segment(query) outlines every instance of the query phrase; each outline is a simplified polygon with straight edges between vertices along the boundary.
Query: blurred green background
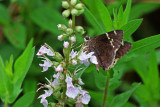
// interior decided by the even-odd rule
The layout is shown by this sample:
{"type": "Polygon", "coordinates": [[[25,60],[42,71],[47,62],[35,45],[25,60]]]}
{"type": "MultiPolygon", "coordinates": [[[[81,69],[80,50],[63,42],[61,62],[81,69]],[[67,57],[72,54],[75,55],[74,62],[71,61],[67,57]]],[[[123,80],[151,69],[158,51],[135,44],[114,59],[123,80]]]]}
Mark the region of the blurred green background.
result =
{"type": "MultiPolygon", "coordinates": [[[[24,50],[31,38],[34,38],[34,45],[36,48],[36,53],[41,46],[45,43],[49,44],[53,49],[62,53],[63,43],[57,40],[57,36],[61,34],[57,27],[58,24],[66,24],[67,20],[60,15],[63,10],[61,6],[61,0],[0,0],[0,55],[4,61],[9,59],[9,57],[13,54],[14,59],[18,58],[19,56],[24,50]]],[[[129,20],[137,18],[143,18],[143,22],[139,28],[132,36],[134,41],[136,41],[150,36],[159,34],[160,30],[160,0],[155,1],[143,0],[132,0],[132,6],[129,20]]],[[[52,72],[48,72],[42,73],[42,69],[39,65],[40,61],[35,54],[33,62],[25,79],[23,83],[23,91],[19,97],[28,92],[34,91],[34,100],[30,107],[41,107],[40,100],[36,98],[41,94],[41,91],[37,93],[36,91],[38,87],[38,82],[45,83],[45,77],[51,78],[52,72]]],[[[134,82],[141,82],[143,83],[142,79],[137,72],[133,69],[125,69],[118,78],[122,80],[122,84],[115,90],[115,94],[120,93],[128,89],[128,86],[134,82]]],[[[86,16],[82,15],[76,18],[76,25],[82,25],[85,29],[89,35],[97,36],[98,34],[88,21],[86,16]]],[[[86,84],[84,89],[101,92],[103,90],[96,89],[95,85],[92,80],[95,79],[95,75],[99,75],[92,72],[84,73],[82,78],[86,84]]],[[[114,8],[119,8],[121,4],[126,5],[126,0],[113,0],[107,1],[109,0],[104,0],[104,2],[107,6],[110,13],[112,14],[114,8]]],[[[131,107],[140,106],[142,102],[137,99],[133,97],[129,99],[129,103],[126,107],[130,104],[131,107]]],[[[156,58],[159,65],[160,61],[160,48],[156,48],[156,58]]],[[[86,5],[91,12],[96,11],[91,3],[86,5]]],[[[78,44],[83,43],[83,37],[77,37],[78,44]]],[[[149,59],[145,57],[144,60],[139,60],[143,63],[149,59]]],[[[89,106],[93,106],[94,97],[89,106]]],[[[97,93],[92,92],[91,93],[95,94],[97,93]]],[[[97,94],[97,98],[98,98],[99,94],[97,94]]],[[[138,61],[138,57],[136,61],[138,61]]]]}

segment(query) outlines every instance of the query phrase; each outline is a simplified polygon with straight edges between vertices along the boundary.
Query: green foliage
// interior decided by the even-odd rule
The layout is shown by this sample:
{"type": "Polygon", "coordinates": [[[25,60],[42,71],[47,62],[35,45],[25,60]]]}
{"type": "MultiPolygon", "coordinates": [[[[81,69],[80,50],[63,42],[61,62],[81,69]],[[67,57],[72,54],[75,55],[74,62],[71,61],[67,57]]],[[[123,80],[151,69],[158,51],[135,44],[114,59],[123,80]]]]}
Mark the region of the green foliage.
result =
{"type": "Polygon", "coordinates": [[[1,88],[0,89],[0,97],[2,100],[3,102],[6,98],[7,99],[9,103],[13,103],[16,99],[22,90],[21,87],[23,81],[25,76],[28,71],[33,59],[34,54],[34,50],[36,49],[32,48],[33,40],[30,41],[30,42],[23,53],[22,54],[15,62],[13,68],[13,56],[11,56],[9,61],[6,61],[6,65],[4,65],[2,60],[0,57],[0,64],[1,68],[2,68],[0,72],[1,74],[1,80],[2,82],[0,84],[1,88]]]}
{"type": "Polygon", "coordinates": [[[0,19],[0,24],[9,25],[10,23],[10,16],[9,12],[8,12],[6,7],[1,4],[0,5],[0,14],[1,12],[0,19]]]}
{"type": "Polygon", "coordinates": [[[133,84],[133,85],[130,90],[127,91],[114,97],[112,101],[110,106],[113,107],[121,107],[126,103],[133,92],[137,89],[140,84],[133,84]]]}
{"type": "Polygon", "coordinates": [[[32,102],[33,102],[34,98],[34,92],[29,92],[24,95],[18,100],[16,102],[13,106],[14,107],[23,107],[21,106],[25,107],[29,107],[32,102]],[[27,103],[26,104],[26,102],[27,102],[27,103]]]}
{"type": "Polygon", "coordinates": [[[14,23],[10,25],[5,27],[4,31],[5,35],[10,42],[11,43],[16,47],[20,49],[24,49],[27,35],[26,33],[26,29],[24,25],[20,23],[14,23]]]}

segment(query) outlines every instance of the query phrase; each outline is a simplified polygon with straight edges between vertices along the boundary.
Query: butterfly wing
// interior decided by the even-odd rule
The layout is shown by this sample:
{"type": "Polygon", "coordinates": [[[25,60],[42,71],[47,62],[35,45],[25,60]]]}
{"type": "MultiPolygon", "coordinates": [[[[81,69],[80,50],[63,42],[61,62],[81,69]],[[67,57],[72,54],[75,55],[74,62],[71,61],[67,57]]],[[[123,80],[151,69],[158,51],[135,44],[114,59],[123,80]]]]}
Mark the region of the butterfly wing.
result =
{"type": "Polygon", "coordinates": [[[122,43],[123,37],[123,31],[121,30],[115,30],[117,31],[112,31],[105,34],[103,34],[95,38],[88,42],[89,53],[90,52],[94,52],[96,56],[98,61],[98,65],[102,67],[106,71],[110,69],[112,64],[114,61],[116,54],[117,51],[120,47],[122,43]]]}
{"type": "Polygon", "coordinates": [[[125,42],[123,43],[125,44],[121,45],[116,54],[115,60],[116,58],[116,60],[119,59],[129,52],[130,48],[131,50],[132,44],[128,42],[123,41],[125,42]]]}

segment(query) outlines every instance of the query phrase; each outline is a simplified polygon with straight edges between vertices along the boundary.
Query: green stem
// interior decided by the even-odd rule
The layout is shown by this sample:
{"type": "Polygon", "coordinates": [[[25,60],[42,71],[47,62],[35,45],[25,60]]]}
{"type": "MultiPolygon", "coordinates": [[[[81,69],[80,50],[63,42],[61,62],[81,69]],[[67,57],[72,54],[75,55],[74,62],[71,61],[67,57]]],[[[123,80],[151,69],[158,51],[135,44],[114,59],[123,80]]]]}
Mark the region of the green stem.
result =
{"type": "Polygon", "coordinates": [[[7,107],[8,103],[8,95],[7,93],[5,100],[4,107],[7,107]]]}
{"type": "Polygon", "coordinates": [[[76,16],[72,15],[72,27],[73,31],[75,27],[75,17],[76,16]]]}
{"type": "Polygon", "coordinates": [[[105,107],[107,99],[107,96],[109,83],[110,75],[108,70],[107,72],[107,79],[106,83],[104,96],[103,103],[102,107],[105,107]]]}

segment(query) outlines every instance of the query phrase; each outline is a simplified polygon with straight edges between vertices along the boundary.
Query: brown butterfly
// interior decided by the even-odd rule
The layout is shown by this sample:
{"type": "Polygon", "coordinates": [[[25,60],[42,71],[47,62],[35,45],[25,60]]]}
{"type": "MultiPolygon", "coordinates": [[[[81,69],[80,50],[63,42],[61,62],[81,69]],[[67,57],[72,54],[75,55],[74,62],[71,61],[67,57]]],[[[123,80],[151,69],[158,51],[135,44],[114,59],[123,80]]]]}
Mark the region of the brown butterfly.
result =
{"type": "Polygon", "coordinates": [[[131,43],[123,41],[123,31],[121,30],[114,30],[116,31],[112,31],[101,35],[94,38],[91,38],[87,36],[85,38],[87,49],[85,49],[89,52],[94,52],[94,54],[97,58],[98,64],[97,63],[96,67],[98,71],[101,66],[105,71],[108,71],[110,69],[116,64],[117,60],[124,56],[131,48],[132,47],[131,43]]]}

